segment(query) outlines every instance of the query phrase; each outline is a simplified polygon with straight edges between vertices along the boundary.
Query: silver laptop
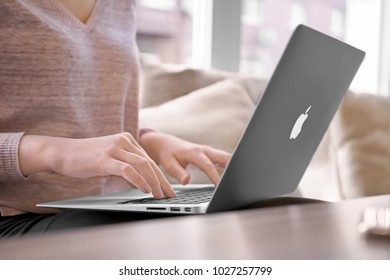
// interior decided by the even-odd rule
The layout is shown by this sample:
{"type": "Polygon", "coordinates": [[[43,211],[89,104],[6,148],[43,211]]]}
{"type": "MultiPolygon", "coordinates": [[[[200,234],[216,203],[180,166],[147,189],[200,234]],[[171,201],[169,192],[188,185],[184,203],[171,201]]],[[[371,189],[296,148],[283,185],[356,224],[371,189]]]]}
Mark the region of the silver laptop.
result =
{"type": "Polygon", "coordinates": [[[235,150],[218,186],[199,185],[173,186],[177,193],[177,198],[155,199],[134,188],[128,191],[38,204],[39,207],[69,208],[123,211],[154,212],[185,214],[209,213],[237,209],[253,203],[291,193],[295,190],[353,79],[365,55],[362,51],[301,24],[296,28],[252,117],[235,150]]]}

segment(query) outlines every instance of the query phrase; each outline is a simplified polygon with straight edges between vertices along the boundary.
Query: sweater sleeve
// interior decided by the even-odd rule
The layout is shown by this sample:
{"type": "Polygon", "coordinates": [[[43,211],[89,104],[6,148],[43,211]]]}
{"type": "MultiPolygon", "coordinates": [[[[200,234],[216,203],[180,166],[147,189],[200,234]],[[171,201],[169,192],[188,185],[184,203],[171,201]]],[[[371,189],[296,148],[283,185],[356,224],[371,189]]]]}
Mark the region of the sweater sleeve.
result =
{"type": "Polygon", "coordinates": [[[19,133],[0,133],[0,182],[24,180],[25,178],[23,174],[21,173],[19,165],[19,159],[18,155],[19,149],[19,145],[20,141],[24,134],[23,132],[19,133]]]}

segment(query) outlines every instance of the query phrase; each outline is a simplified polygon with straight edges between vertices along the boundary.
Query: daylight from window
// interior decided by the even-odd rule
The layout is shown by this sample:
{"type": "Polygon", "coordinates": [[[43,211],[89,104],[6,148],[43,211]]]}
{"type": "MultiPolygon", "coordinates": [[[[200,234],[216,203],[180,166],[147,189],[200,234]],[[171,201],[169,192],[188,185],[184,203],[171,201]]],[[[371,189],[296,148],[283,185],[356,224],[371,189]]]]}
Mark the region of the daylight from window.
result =
{"type": "MultiPolygon", "coordinates": [[[[237,61],[238,69],[241,73],[267,77],[271,75],[294,28],[300,24],[305,24],[362,49],[367,53],[365,60],[354,81],[352,87],[360,91],[374,92],[378,91],[381,65],[380,53],[381,49],[381,0],[241,0],[241,11],[237,11],[237,16],[241,18],[240,38],[231,38],[241,42],[237,61]]],[[[211,60],[204,54],[209,54],[210,45],[203,35],[211,31],[212,17],[218,14],[219,10],[213,10],[212,0],[139,0],[138,5],[138,29],[137,40],[141,52],[148,53],[154,56],[163,62],[187,64],[207,67],[211,65],[208,61],[199,63],[200,57],[211,60]]]]}

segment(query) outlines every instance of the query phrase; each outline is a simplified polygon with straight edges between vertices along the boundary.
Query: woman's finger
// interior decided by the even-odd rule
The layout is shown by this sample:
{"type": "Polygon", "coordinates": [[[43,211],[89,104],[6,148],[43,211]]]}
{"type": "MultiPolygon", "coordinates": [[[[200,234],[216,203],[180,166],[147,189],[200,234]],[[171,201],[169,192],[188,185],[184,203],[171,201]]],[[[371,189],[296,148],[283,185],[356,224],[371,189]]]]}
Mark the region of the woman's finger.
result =
{"type": "Polygon", "coordinates": [[[196,150],[194,152],[188,153],[185,154],[185,158],[179,159],[180,163],[183,160],[194,165],[206,174],[207,176],[215,185],[218,184],[220,177],[216,167],[212,161],[208,158],[204,152],[200,152],[196,150]]]}
{"type": "Polygon", "coordinates": [[[155,197],[160,198],[164,197],[164,193],[162,190],[162,184],[160,183],[161,179],[157,174],[156,169],[154,166],[155,164],[144,157],[128,152],[124,150],[119,150],[114,157],[119,160],[128,164],[135,168],[140,175],[144,177],[150,188],[152,192],[155,197]]]}
{"type": "Polygon", "coordinates": [[[184,185],[189,183],[190,177],[189,173],[186,170],[187,165],[185,164],[180,163],[175,157],[169,158],[169,161],[165,162],[163,165],[166,172],[171,176],[176,179],[176,181],[184,185]]]}
{"type": "MultiPolygon", "coordinates": [[[[162,172],[155,162],[153,161],[138,143],[134,139],[130,134],[124,133],[123,132],[120,145],[125,151],[121,152],[126,152],[131,154],[135,154],[142,158],[141,162],[135,163],[138,168],[141,168],[140,171],[142,175],[144,175],[152,190],[153,195],[157,198],[161,198],[166,196],[171,197],[175,197],[176,195],[174,191],[162,172]]],[[[121,154],[122,160],[124,160],[125,154],[123,153],[121,154]]]]}
{"type": "Polygon", "coordinates": [[[105,168],[104,168],[106,173],[112,175],[120,176],[124,178],[137,188],[141,190],[141,191],[145,193],[149,193],[152,191],[150,187],[143,176],[132,166],[122,161],[114,159],[111,159],[109,163],[106,164],[105,168]]]}
{"type": "Polygon", "coordinates": [[[176,197],[176,194],[171,185],[168,181],[166,177],[159,167],[158,167],[156,163],[153,162],[152,167],[154,167],[156,174],[159,180],[161,189],[165,196],[166,197],[172,197],[170,198],[176,197]]]}
{"type": "Polygon", "coordinates": [[[207,146],[206,145],[203,149],[206,155],[213,163],[219,167],[225,168],[228,164],[231,158],[231,154],[226,152],[222,150],[215,149],[211,147],[207,146]]]}

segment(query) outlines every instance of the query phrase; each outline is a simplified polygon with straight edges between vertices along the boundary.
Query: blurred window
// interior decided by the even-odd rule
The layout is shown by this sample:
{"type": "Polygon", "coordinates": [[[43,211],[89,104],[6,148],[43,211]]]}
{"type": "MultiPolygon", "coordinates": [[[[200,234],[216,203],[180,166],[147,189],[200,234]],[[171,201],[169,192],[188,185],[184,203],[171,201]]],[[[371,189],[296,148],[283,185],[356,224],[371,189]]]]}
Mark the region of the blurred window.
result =
{"type": "Polygon", "coordinates": [[[140,0],[137,7],[138,11],[137,36],[137,41],[140,51],[146,53],[156,56],[163,62],[176,63],[190,63],[192,55],[192,28],[193,30],[192,20],[193,0],[140,0]]]}
{"type": "Polygon", "coordinates": [[[137,39],[140,50],[157,56],[162,62],[191,64],[196,67],[217,67],[223,70],[231,70],[227,63],[215,65],[213,61],[225,61],[237,66],[237,71],[258,76],[269,77],[275,68],[293,29],[299,24],[303,23],[364,50],[366,54],[365,60],[356,77],[351,87],[360,91],[377,92],[381,87],[380,83],[386,87],[389,83],[384,75],[390,71],[390,65],[385,66],[384,46],[390,45],[386,43],[383,32],[390,29],[383,26],[383,6],[390,10],[390,4],[386,5],[384,0],[241,0],[241,9],[237,9],[236,2],[231,2],[224,0],[139,0],[138,11],[138,28],[137,39]],[[241,27],[237,27],[239,32],[234,32],[232,26],[234,17],[241,20],[241,27]],[[238,50],[233,46],[235,42],[240,42],[238,50]],[[226,16],[233,18],[231,22],[226,22],[226,16]],[[234,51],[238,55],[231,55],[234,51]]]}
{"type": "Polygon", "coordinates": [[[176,0],[140,0],[140,5],[146,8],[154,9],[158,9],[168,11],[172,10],[176,8],[176,0]]]}
{"type": "Polygon", "coordinates": [[[247,25],[256,25],[261,23],[264,19],[264,6],[263,8],[264,1],[262,0],[242,0],[242,22],[247,25]]]}
{"type": "MultiPolygon", "coordinates": [[[[259,75],[267,77],[271,75],[294,28],[300,24],[305,24],[343,40],[344,38],[345,15],[346,9],[346,0],[328,0],[330,1],[317,0],[243,0],[243,9],[241,33],[241,52],[240,71],[249,74],[259,75]],[[262,15],[262,20],[255,24],[248,24],[245,13],[248,5],[253,9],[263,9],[263,11],[257,13],[262,15]],[[252,2],[258,2],[257,6],[252,2]],[[247,2],[251,2],[250,6],[247,2]]],[[[253,10],[251,14],[257,14],[253,10]]]]}
{"type": "Polygon", "coordinates": [[[345,12],[338,9],[335,9],[331,11],[331,16],[330,27],[331,33],[335,36],[339,37],[343,37],[344,32],[345,28],[345,12]]]}
{"type": "Polygon", "coordinates": [[[306,24],[307,22],[307,12],[304,5],[302,3],[298,2],[292,2],[290,8],[290,17],[289,24],[292,29],[296,27],[297,25],[302,24],[306,24]]]}

